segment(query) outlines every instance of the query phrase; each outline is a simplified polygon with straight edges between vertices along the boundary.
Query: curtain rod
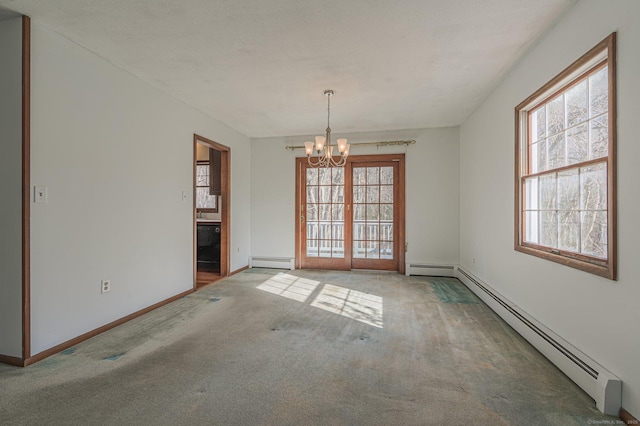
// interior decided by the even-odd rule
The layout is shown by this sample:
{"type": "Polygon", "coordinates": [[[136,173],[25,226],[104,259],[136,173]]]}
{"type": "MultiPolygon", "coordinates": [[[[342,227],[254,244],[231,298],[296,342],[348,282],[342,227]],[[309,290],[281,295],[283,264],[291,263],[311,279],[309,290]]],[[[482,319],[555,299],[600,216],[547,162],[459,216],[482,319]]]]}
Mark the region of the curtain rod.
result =
{"type": "MultiPolygon", "coordinates": [[[[370,142],[358,143],[350,144],[351,147],[358,146],[365,146],[369,145],[370,146],[374,145],[378,147],[381,146],[409,145],[417,143],[415,140],[398,140],[394,141],[386,141],[370,142]]],[[[296,146],[290,145],[285,147],[285,149],[290,150],[300,149],[304,149],[304,146],[296,146]]]]}

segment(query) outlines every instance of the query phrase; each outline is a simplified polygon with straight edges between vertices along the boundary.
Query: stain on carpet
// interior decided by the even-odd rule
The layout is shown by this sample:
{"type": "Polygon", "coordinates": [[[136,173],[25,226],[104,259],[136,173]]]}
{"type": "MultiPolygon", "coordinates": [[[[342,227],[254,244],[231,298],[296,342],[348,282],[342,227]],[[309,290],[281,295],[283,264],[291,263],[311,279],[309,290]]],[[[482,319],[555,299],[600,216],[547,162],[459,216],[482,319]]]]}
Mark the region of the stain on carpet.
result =
{"type": "Polygon", "coordinates": [[[119,353],[106,357],[104,357],[103,360],[108,360],[113,361],[117,360],[123,356],[124,356],[126,352],[121,352],[123,353],[119,353]]]}
{"type": "Polygon", "coordinates": [[[429,283],[441,302],[446,303],[469,304],[477,304],[478,300],[474,294],[461,283],[457,280],[441,279],[432,279],[429,283]]]}
{"type": "Polygon", "coordinates": [[[76,349],[72,347],[73,348],[69,348],[61,352],[61,354],[67,355],[71,355],[71,354],[75,353],[76,349]]]}

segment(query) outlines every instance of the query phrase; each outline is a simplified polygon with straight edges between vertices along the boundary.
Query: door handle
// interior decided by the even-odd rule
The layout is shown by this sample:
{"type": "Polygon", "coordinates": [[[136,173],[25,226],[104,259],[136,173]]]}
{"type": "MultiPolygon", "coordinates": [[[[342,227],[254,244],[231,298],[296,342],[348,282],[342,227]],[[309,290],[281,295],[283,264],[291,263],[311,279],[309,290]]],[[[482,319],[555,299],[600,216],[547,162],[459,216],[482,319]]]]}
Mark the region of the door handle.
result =
{"type": "Polygon", "coordinates": [[[300,222],[303,223],[305,222],[305,219],[304,214],[301,214],[300,217],[300,222]]]}

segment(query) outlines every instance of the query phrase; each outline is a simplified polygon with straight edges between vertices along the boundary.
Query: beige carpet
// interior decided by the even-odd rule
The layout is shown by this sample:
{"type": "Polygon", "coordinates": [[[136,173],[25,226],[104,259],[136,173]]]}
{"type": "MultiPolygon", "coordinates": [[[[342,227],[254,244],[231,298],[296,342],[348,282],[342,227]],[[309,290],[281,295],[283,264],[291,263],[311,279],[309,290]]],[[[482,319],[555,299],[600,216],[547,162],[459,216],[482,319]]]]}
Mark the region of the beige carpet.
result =
{"type": "Polygon", "coordinates": [[[25,369],[0,365],[0,424],[7,425],[448,425],[580,425],[617,419],[600,414],[592,400],[485,306],[456,279],[412,277],[386,273],[311,271],[284,271],[253,269],[226,279],[25,369]]]}

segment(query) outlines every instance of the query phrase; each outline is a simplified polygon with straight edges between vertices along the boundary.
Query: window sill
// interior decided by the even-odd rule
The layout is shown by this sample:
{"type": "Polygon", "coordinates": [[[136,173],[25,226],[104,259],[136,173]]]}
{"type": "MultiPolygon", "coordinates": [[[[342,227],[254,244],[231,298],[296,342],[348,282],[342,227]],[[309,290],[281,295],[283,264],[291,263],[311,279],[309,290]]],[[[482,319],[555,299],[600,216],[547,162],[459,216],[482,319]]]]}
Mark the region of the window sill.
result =
{"type": "Polygon", "coordinates": [[[616,280],[615,270],[607,260],[589,259],[585,256],[546,247],[536,246],[524,243],[513,248],[517,251],[524,253],[567,266],[612,280],[616,280]]]}

